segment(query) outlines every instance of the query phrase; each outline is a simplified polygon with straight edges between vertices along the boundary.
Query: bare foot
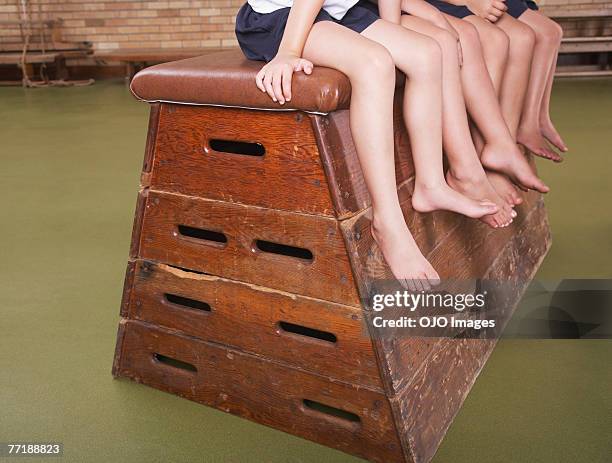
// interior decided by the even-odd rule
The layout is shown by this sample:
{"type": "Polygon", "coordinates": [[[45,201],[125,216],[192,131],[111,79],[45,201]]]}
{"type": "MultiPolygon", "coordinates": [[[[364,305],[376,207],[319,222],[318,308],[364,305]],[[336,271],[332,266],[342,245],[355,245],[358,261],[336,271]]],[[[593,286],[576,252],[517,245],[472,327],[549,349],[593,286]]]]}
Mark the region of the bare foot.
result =
{"type": "Polygon", "coordinates": [[[517,141],[534,154],[534,155],[557,162],[561,162],[564,160],[560,155],[550,148],[546,141],[542,136],[537,128],[523,128],[519,127],[517,137],[517,141]]]}
{"type": "Polygon", "coordinates": [[[568,148],[558,132],[550,119],[544,121],[540,121],[540,132],[550,143],[563,152],[567,152],[568,148]]]}
{"type": "Polygon", "coordinates": [[[480,218],[484,216],[497,213],[499,209],[497,205],[491,201],[487,200],[473,200],[449,187],[445,182],[432,187],[415,184],[414,192],[412,198],[412,204],[414,209],[419,212],[431,212],[437,210],[446,210],[459,213],[472,218],[480,218]]]}
{"type": "Polygon", "coordinates": [[[517,189],[509,179],[505,175],[491,171],[486,171],[487,178],[492,186],[500,197],[508,204],[512,207],[521,204],[523,200],[517,189]]]}
{"type": "Polygon", "coordinates": [[[482,151],[481,158],[481,162],[485,168],[505,174],[518,186],[524,189],[529,189],[541,192],[546,193],[550,190],[534,172],[528,162],[527,159],[516,144],[512,143],[505,147],[501,145],[486,144],[482,151]]]}
{"type": "Polygon", "coordinates": [[[412,236],[401,214],[396,224],[390,220],[379,220],[375,217],[372,222],[371,232],[394,276],[403,286],[413,291],[428,290],[439,283],[440,277],[436,271],[422,254],[412,236]]]}
{"type": "Polygon", "coordinates": [[[447,182],[451,188],[468,197],[477,200],[489,200],[495,203],[499,209],[497,213],[484,216],[479,219],[493,228],[505,227],[509,225],[517,214],[495,191],[489,182],[482,168],[479,176],[478,173],[470,178],[460,177],[449,170],[446,176],[447,182]]]}

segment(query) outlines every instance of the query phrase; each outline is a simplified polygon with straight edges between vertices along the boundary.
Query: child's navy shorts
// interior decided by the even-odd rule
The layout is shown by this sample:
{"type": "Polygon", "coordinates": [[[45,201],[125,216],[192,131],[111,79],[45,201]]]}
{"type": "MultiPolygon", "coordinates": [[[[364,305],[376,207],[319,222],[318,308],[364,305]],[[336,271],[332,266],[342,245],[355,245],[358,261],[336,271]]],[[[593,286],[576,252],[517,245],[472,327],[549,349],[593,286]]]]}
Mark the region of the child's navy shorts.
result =
{"type": "MultiPolygon", "coordinates": [[[[249,4],[245,3],[239,11],[236,20],[236,26],[235,30],[238,42],[245,56],[250,59],[264,61],[271,61],[277,53],[280,45],[290,10],[290,8],[284,8],[265,14],[255,12],[249,4]]],[[[380,18],[372,9],[364,5],[369,3],[365,0],[361,0],[355,5],[349,9],[341,20],[336,20],[324,10],[321,10],[315,19],[315,22],[328,20],[342,25],[356,32],[360,33],[380,18]]]]}
{"type": "MultiPolygon", "coordinates": [[[[441,0],[425,0],[429,3],[445,14],[459,18],[463,18],[475,14],[465,6],[459,6],[451,4],[441,0]]],[[[506,0],[507,12],[511,17],[518,18],[528,9],[537,10],[538,8],[535,2],[531,0],[506,0]]]]}

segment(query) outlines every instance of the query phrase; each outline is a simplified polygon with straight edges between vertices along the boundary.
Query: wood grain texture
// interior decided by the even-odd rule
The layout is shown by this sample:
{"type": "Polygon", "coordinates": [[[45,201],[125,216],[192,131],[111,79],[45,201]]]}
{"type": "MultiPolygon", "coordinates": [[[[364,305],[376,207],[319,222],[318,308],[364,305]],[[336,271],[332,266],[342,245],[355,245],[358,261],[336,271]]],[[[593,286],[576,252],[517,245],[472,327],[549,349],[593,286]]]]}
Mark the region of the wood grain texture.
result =
{"type": "Polygon", "coordinates": [[[403,462],[401,450],[388,401],[384,395],[367,389],[331,381],[281,364],[175,333],[141,322],[124,320],[121,346],[115,374],[216,408],[376,462],[403,462]],[[350,421],[308,408],[303,399],[314,401],[357,415],[359,422],[350,421]],[[198,371],[182,370],[156,360],[155,353],[193,365],[198,371]]]}
{"type": "Polygon", "coordinates": [[[330,216],[335,214],[309,118],[300,113],[246,110],[242,109],[163,104],[161,112],[150,188],[223,201],[233,202],[275,209],[330,216]],[[265,148],[265,156],[256,156],[219,152],[212,149],[210,141],[216,139],[263,144],[265,148]]]}
{"type": "MultiPolygon", "coordinates": [[[[405,218],[421,250],[439,273],[443,281],[459,284],[468,280],[485,278],[495,262],[499,260],[500,253],[513,242],[514,237],[537,225],[527,220],[536,209],[547,231],[546,212],[540,212],[541,195],[533,193],[525,194],[523,204],[517,208],[518,216],[510,227],[502,229],[493,229],[479,221],[447,212],[437,212],[429,214],[421,214],[413,211],[409,200],[411,183],[407,182],[400,191],[405,218]]],[[[374,340],[374,344],[380,364],[382,379],[389,393],[394,394],[404,389],[431,354],[437,342],[437,338],[417,337],[397,337],[374,340]]],[[[369,301],[379,282],[394,279],[370,233],[368,211],[350,220],[344,221],[341,226],[346,238],[357,283],[364,301],[369,301]]],[[[516,277],[516,268],[508,268],[506,272],[497,271],[496,278],[502,281],[516,277]]],[[[533,240],[546,240],[545,231],[538,228],[533,240]]],[[[370,323],[375,314],[365,305],[365,319],[370,323]]],[[[530,259],[526,256],[523,265],[529,266],[530,259]]],[[[537,252],[547,252],[537,248],[537,252]]]]}
{"type": "Polygon", "coordinates": [[[361,306],[341,233],[336,219],[258,208],[218,201],[201,199],[151,190],[148,195],[141,236],[141,249],[139,257],[210,274],[347,305],[361,306]],[[254,246],[255,240],[263,240],[310,250],[314,256],[312,261],[260,251],[254,246]],[[225,247],[181,235],[177,228],[178,224],[220,232],[227,236],[228,241],[225,247]]]}
{"type": "Polygon", "coordinates": [[[150,173],[152,169],[155,147],[158,131],[160,117],[161,107],[160,103],[154,103],[150,105],[150,111],[149,120],[146,143],[142,172],[145,173],[150,173]]]}
{"type": "Polygon", "coordinates": [[[287,363],[295,367],[342,381],[382,391],[382,387],[371,341],[366,332],[361,309],[322,301],[207,275],[188,272],[162,264],[139,260],[131,263],[133,287],[125,304],[129,309],[123,316],[154,324],[205,340],[287,363]],[[337,341],[332,342],[287,331],[280,326],[279,322],[289,323],[333,334],[337,341]],[[200,310],[172,302],[172,295],[210,304],[210,311],[200,310]]]}
{"type": "Polygon", "coordinates": [[[135,210],[133,223],[129,254],[131,258],[135,258],[140,253],[140,246],[144,212],[145,212],[145,206],[149,190],[145,188],[138,192],[135,210]]]}
{"type": "MultiPolygon", "coordinates": [[[[390,398],[397,420],[402,423],[400,434],[404,447],[409,448],[415,463],[421,463],[430,461],[495,345],[497,339],[452,339],[444,338],[435,343],[432,353],[402,390],[390,398]]],[[[502,325],[508,321],[551,244],[548,222],[543,202],[538,199],[523,222],[522,226],[499,252],[496,258],[484,273],[483,277],[500,279],[514,284],[514,289],[486,296],[490,303],[495,305],[499,320],[502,325]]]]}
{"type": "MultiPolygon", "coordinates": [[[[351,134],[348,109],[333,112],[325,116],[311,116],[314,132],[316,136],[324,168],[328,178],[330,191],[336,211],[336,216],[340,219],[345,219],[369,207],[371,203],[362,173],[358,155],[351,134]]],[[[414,169],[409,141],[402,114],[403,92],[403,87],[398,89],[394,102],[394,137],[396,181],[398,186],[406,182],[414,176],[414,169]]]]}

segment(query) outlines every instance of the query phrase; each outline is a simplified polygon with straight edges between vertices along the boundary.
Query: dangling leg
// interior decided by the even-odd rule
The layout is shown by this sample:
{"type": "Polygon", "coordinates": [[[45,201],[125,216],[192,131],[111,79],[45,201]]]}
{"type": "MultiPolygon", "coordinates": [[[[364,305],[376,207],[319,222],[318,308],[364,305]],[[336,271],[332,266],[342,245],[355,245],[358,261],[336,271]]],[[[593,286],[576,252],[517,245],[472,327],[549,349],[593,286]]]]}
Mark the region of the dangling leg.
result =
{"type": "MultiPolygon", "coordinates": [[[[546,57],[549,67],[542,70],[545,74],[545,88],[540,107],[538,109],[539,115],[538,120],[541,132],[544,137],[562,152],[567,152],[567,147],[556,130],[550,118],[550,107],[549,107],[557,59],[563,33],[561,26],[541,13],[532,10],[528,10],[520,16],[519,20],[530,26],[535,31],[536,37],[536,50],[538,46],[544,50],[542,60],[546,57]]],[[[538,66],[535,54],[533,66],[538,66]]]]}
{"type": "MultiPolygon", "coordinates": [[[[349,77],[352,89],[350,115],[351,130],[365,180],[372,202],[372,222],[373,234],[383,254],[395,277],[400,281],[433,282],[438,279],[438,275],[421,253],[405,222],[397,194],[395,176],[393,125],[393,101],[395,85],[395,68],[392,58],[384,47],[344,27],[329,21],[322,21],[313,25],[302,56],[317,65],[338,69],[349,77]]],[[[415,283],[410,283],[412,289],[416,289],[415,283]]]]}
{"type": "Polygon", "coordinates": [[[562,157],[549,147],[540,130],[540,115],[550,70],[556,55],[560,40],[553,29],[547,24],[549,20],[540,14],[531,10],[526,10],[520,17],[520,22],[528,26],[535,34],[535,44],[530,77],[520,124],[517,135],[517,140],[535,155],[558,162],[562,162],[562,157]]]}
{"type": "MultiPolygon", "coordinates": [[[[428,21],[414,16],[403,15],[401,24],[408,29],[435,39],[442,51],[443,69],[442,85],[443,107],[443,146],[449,161],[449,170],[446,177],[449,186],[465,195],[474,199],[488,199],[494,201],[500,209],[498,213],[484,217],[480,220],[494,227],[502,227],[510,224],[516,214],[495,191],[489,183],[471,138],[463,95],[461,69],[459,65],[457,40],[449,32],[435,26],[428,21]]],[[[464,69],[466,64],[464,55],[464,69]]],[[[493,100],[497,103],[493,93],[493,100]]]]}
{"type": "Polygon", "coordinates": [[[407,75],[404,104],[404,118],[410,137],[415,170],[415,184],[412,202],[414,209],[421,212],[428,212],[441,209],[457,212],[470,217],[477,218],[496,213],[499,209],[493,202],[472,200],[449,187],[444,177],[442,159],[442,59],[440,47],[433,39],[406,29],[401,26],[380,20],[373,24],[362,33],[366,37],[381,44],[389,51],[397,67],[407,75]]]}
{"type": "MultiPolygon", "coordinates": [[[[544,193],[549,191],[548,187],[537,177],[523,154],[516,145],[515,135],[522,105],[518,105],[510,100],[513,94],[519,101],[523,101],[524,90],[528,76],[530,51],[524,53],[518,48],[526,46],[529,50],[529,41],[517,40],[513,45],[511,37],[510,46],[510,53],[505,74],[501,80],[501,108],[503,117],[510,134],[512,143],[500,141],[493,131],[490,135],[483,133],[486,142],[481,152],[481,159],[484,166],[490,170],[505,174],[516,184],[524,189],[533,189],[544,193]],[[514,88],[513,82],[518,86],[522,80],[524,87],[514,88]],[[504,100],[506,104],[504,111],[504,100]]],[[[470,16],[466,19],[477,28],[483,47],[490,37],[495,37],[496,34],[491,35],[491,27],[496,27],[478,17],[470,16]]],[[[508,19],[512,25],[519,25],[517,30],[509,26],[504,32],[514,35],[526,27],[506,14],[499,20],[508,19]]],[[[501,185],[500,190],[504,190],[505,179],[493,176],[493,181],[501,185]]],[[[487,124],[482,120],[478,128],[486,130],[487,124]]],[[[490,50],[485,56],[495,54],[490,50]]],[[[492,40],[486,47],[491,47],[492,40]]]]}
{"type": "MultiPolygon", "coordinates": [[[[485,138],[489,145],[500,145],[495,151],[512,151],[517,149],[503,118],[495,90],[487,70],[480,41],[479,33],[471,23],[461,19],[447,16],[448,20],[458,33],[461,41],[463,53],[463,65],[461,69],[461,76],[463,92],[468,110],[475,126],[473,132],[476,137],[475,143],[481,153],[485,145],[485,138]]],[[[507,204],[513,206],[521,203],[522,199],[516,188],[505,175],[489,171],[487,175],[494,188],[507,204]]],[[[501,30],[492,26],[494,33],[501,30]]]]}

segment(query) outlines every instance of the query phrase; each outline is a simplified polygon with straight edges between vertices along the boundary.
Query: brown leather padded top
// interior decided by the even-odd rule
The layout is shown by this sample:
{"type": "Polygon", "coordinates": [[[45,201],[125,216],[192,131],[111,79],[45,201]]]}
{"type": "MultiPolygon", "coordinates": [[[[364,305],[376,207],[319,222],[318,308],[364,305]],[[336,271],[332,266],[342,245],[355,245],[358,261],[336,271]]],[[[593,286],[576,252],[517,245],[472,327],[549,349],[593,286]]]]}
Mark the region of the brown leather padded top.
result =
{"type": "Polygon", "coordinates": [[[341,109],[349,109],[351,87],[348,78],[339,71],[322,67],[315,67],[312,74],[308,76],[301,72],[294,74],[292,84],[292,100],[282,106],[272,101],[268,95],[257,88],[254,78],[264,63],[246,59],[240,50],[236,49],[152,66],[145,69],[136,74],[131,83],[131,89],[137,98],[150,102],[163,101],[190,104],[217,105],[265,109],[294,109],[312,112],[326,113],[341,109]]]}

